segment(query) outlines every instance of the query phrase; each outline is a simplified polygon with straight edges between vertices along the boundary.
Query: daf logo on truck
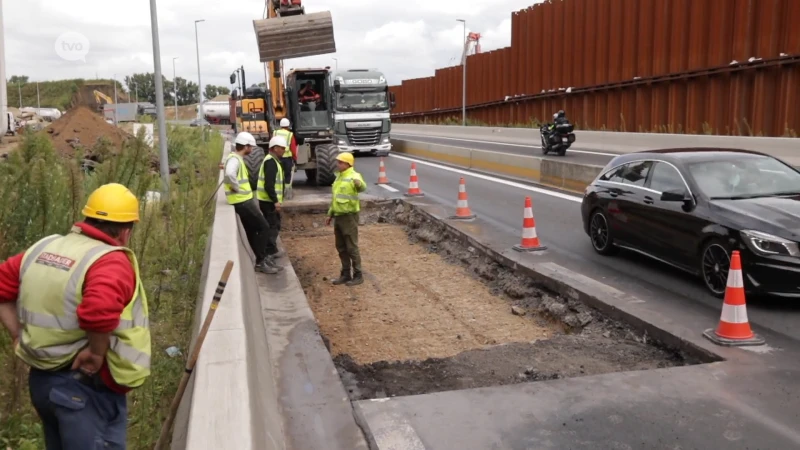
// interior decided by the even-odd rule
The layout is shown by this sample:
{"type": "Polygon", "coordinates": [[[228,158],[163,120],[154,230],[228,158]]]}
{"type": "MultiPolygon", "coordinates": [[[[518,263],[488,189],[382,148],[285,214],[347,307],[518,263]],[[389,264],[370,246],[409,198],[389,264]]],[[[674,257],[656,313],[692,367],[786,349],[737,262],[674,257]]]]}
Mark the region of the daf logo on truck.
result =
{"type": "Polygon", "coordinates": [[[378,84],[379,80],[375,79],[345,79],[344,82],[347,85],[357,85],[362,84],[360,85],[369,84],[378,84]]]}

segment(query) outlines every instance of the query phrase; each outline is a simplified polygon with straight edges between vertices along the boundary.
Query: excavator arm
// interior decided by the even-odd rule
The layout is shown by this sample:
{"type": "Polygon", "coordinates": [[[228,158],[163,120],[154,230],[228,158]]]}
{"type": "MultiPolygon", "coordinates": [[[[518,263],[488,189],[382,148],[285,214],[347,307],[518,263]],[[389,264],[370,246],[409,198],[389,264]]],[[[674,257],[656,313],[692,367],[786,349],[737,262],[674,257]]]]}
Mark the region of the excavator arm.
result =
{"type": "Polygon", "coordinates": [[[261,62],[278,61],[285,59],[326,54],[336,52],[335,40],[331,15],[329,11],[305,14],[301,0],[267,0],[267,18],[253,21],[261,62]]]}

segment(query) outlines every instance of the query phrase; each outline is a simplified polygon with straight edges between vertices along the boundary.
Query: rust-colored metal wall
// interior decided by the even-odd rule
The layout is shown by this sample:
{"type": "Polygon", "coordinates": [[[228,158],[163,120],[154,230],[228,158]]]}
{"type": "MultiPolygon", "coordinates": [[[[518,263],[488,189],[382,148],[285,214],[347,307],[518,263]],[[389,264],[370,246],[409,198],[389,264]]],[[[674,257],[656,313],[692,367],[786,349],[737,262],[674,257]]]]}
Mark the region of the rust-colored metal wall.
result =
{"type": "MultiPolygon", "coordinates": [[[[566,109],[570,118],[581,128],[633,131],[712,132],[722,134],[756,133],[771,136],[783,135],[789,130],[800,130],[800,0],[550,0],[512,13],[511,46],[467,57],[467,118],[491,124],[516,124],[548,119],[556,109],[566,109]]],[[[435,70],[435,76],[402,81],[401,85],[391,87],[397,98],[393,121],[417,123],[461,119],[462,69],[462,65],[435,70]]]]}

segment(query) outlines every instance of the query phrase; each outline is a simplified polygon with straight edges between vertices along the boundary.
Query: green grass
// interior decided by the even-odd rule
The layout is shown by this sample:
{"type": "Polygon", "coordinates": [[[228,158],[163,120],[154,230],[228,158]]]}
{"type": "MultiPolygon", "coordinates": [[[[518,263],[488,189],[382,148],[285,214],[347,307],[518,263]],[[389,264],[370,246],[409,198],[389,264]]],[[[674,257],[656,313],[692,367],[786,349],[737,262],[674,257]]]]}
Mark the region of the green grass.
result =
{"type": "MultiPolygon", "coordinates": [[[[153,341],[152,375],[144,386],[128,395],[129,414],[128,449],[152,449],[183,371],[184,357],[170,358],[164,350],[173,345],[187,353],[207,238],[214,211],[205,204],[216,188],[223,140],[219,135],[212,135],[204,143],[199,130],[183,127],[173,127],[168,131],[170,162],[180,167],[171,182],[171,198],[158,204],[141,205],[141,221],[135,228],[130,246],[139,258],[143,281],[148,293],[153,341]]],[[[159,190],[160,184],[156,170],[151,169],[151,149],[140,139],[127,144],[121,156],[108,159],[91,173],[85,173],[80,167],[80,155],[71,160],[63,160],[56,155],[48,138],[41,134],[26,134],[19,150],[11,155],[7,163],[0,164],[0,260],[22,251],[43,236],[55,233],[66,233],[73,222],[81,220],[80,211],[88,194],[97,186],[110,182],[122,182],[142,199],[149,190],[159,190]]],[[[44,448],[41,427],[28,399],[26,369],[12,353],[9,335],[3,330],[0,334],[0,447],[23,450],[44,448]]]]}

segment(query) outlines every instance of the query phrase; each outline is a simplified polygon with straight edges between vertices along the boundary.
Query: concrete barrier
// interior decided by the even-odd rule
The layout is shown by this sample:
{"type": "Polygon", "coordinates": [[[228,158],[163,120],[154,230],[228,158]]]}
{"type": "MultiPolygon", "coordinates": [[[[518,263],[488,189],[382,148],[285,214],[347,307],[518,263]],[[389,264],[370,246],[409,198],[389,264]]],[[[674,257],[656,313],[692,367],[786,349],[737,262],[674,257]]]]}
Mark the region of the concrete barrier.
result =
{"type": "Polygon", "coordinates": [[[498,175],[523,181],[536,183],[576,192],[583,192],[584,189],[599,173],[603,166],[580,164],[538,157],[471,149],[466,147],[448,146],[401,139],[392,139],[394,152],[429,160],[441,162],[458,167],[498,175]]]}
{"type": "MultiPolygon", "coordinates": [[[[200,293],[201,297],[197,303],[195,336],[207,312],[224,266],[231,259],[235,264],[204,345],[176,420],[172,449],[215,450],[222,448],[234,448],[244,450],[270,450],[285,449],[281,417],[277,399],[277,392],[267,354],[266,332],[261,319],[261,311],[252,259],[246,243],[234,232],[240,225],[234,210],[226,201],[224,190],[218,189],[216,200],[216,212],[205,256],[200,293]],[[261,328],[254,327],[251,317],[258,317],[261,328]]],[[[225,157],[230,152],[230,143],[226,142],[225,157]]],[[[245,236],[241,228],[238,235],[245,236]]]]}
{"type": "MultiPolygon", "coordinates": [[[[712,148],[729,148],[759,151],[785,160],[795,165],[800,165],[800,138],[774,138],[650,133],[632,133],[585,131],[576,131],[577,140],[574,147],[578,149],[620,154],[652,149],[693,147],[712,148]]],[[[391,132],[399,134],[414,134],[424,136],[482,140],[528,145],[538,145],[540,141],[539,129],[530,128],[476,127],[393,124],[391,132]]]]}

